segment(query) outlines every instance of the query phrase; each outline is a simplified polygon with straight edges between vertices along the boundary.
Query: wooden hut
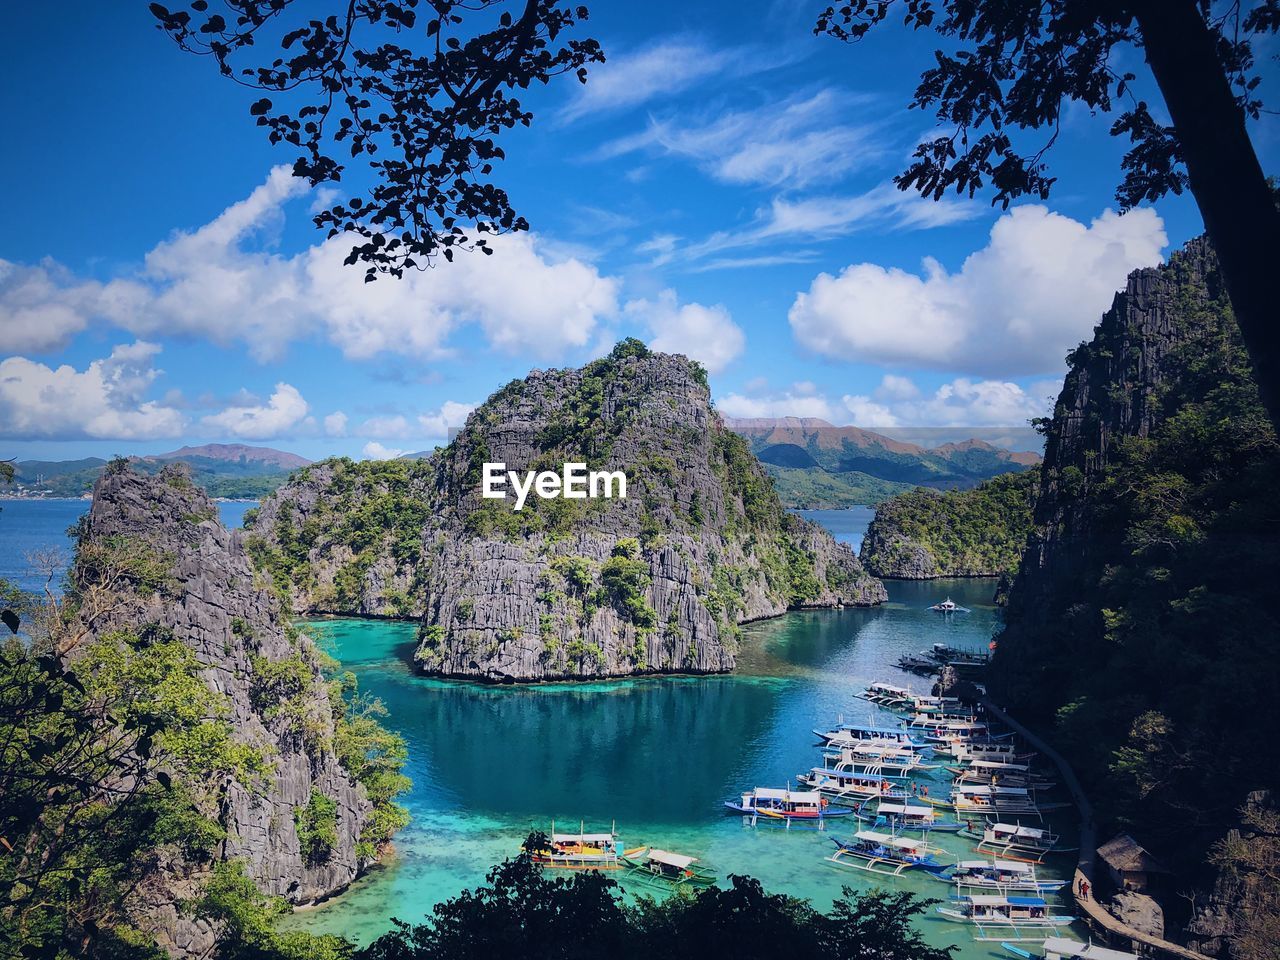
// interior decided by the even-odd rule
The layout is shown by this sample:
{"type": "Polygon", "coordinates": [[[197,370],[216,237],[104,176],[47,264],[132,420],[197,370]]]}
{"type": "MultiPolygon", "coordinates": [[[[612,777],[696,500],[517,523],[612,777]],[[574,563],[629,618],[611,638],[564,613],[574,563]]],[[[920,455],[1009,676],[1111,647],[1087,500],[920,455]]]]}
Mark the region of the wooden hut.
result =
{"type": "Polygon", "coordinates": [[[1156,859],[1130,836],[1122,833],[1097,849],[1097,855],[1107,867],[1113,882],[1118,890],[1146,891],[1150,885],[1152,876],[1169,872],[1156,859]]]}

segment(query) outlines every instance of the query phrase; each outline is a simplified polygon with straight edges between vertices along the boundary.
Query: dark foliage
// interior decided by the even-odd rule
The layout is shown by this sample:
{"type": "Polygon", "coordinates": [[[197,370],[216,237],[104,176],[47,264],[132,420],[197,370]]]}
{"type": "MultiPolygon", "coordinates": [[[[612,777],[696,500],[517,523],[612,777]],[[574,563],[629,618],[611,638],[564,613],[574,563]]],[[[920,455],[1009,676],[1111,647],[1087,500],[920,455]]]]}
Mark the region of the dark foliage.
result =
{"type": "Polygon", "coordinates": [[[287,0],[193,0],[184,8],[150,4],[159,26],[184,50],[212,58],[223,76],[264,93],[249,109],[272,143],[298,148],[293,173],[314,185],[341,180],[349,160],[363,157],[375,178],[367,196],[351,196],[317,215],[314,222],[331,236],[348,233],[357,239],[347,262],[367,264],[366,279],[428,266],[439,254],[451,261],[457,248],[491,252],[484,235],[527,229],[528,223],[514,211],[506,191],[492,180],[494,164],[506,157],[496,138],[505,130],[532,123],[532,113],[521,103],[519,92],[569,72],[585,83],[587,65],[605,59],[595,39],[569,39],[568,33],[589,15],[585,6],[571,7],[556,0],[431,0],[362,0],[316,5],[287,0]]]}

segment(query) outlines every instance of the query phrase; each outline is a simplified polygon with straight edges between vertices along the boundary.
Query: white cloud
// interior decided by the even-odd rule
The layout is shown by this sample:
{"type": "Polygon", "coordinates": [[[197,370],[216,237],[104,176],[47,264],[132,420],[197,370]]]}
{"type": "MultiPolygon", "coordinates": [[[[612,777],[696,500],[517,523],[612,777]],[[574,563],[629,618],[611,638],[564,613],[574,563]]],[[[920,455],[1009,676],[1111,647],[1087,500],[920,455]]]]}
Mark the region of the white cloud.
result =
{"type": "MultiPolygon", "coordinates": [[[[679,254],[686,261],[700,259],[723,251],[767,245],[773,251],[783,240],[792,245],[827,240],[866,230],[922,229],[943,226],[980,216],[983,208],[973,202],[945,199],[937,202],[898,190],[891,184],[882,184],[861,194],[850,196],[813,197],[797,201],[775,196],[768,207],[758,210],[751,224],[731,231],[717,231],[704,240],[684,247],[679,254]]],[[[791,262],[799,256],[794,249],[785,254],[771,253],[764,259],[764,263],[791,262]]],[[[744,264],[734,257],[718,261],[723,267],[736,267],[744,264]]],[[[761,258],[748,258],[746,265],[759,264],[761,258]]],[[[709,269],[717,261],[705,265],[709,269]]]]}
{"type": "Polygon", "coordinates": [[[633,52],[610,56],[606,63],[589,67],[588,82],[579,88],[574,97],[560,115],[559,121],[567,123],[589,115],[610,112],[639,105],[659,96],[669,98],[698,82],[722,72],[737,55],[730,51],[718,51],[697,40],[671,39],[633,52]]]}
{"type": "Polygon", "coordinates": [[[837,178],[882,156],[884,150],[873,124],[854,125],[833,123],[831,117],[849,114],[851,106],[866,99],[826,89],[808,96],[791,97],[755,109],[715,113],[713,119],[701,124],[651,118],[645,130],[605,145],[595,155],[607,159],[640,150],[656,150],[691,160],[714,178],[728,183],[782,186],[796,190],[817,181],[837,178]]]}
{"type": "Polygon", "coordinates": [[[949,273],[934,260],[925,260],[922,276],[869,263],[850,265],[837,276],[821,273],[794,303],[788,315],[797,340],[814,351],[833,358],[866,362],[913,364],[1000,377],[1053,372],[1061,368],[1065,353],[1089,333],[1132,269],[1157,265],[1168,239],[1156,212],[1143,208],[1122,216],[1107,210],[1087,226],[1036,204],[1015,208],[994,223],[987,246],[969,256],[957,273],[949,273]]]}
{"type": "Polygon", "coordinates": [[[261,440],[275,438],[289,433],[302,423],[308,411],[308,404],[297,389],[289,384],[280,382],[266,403],[244,403],[234,404],[222,411],[202,418],[203,426],[221,435],[245,439],[261,440]]]}
{"type": "Polygon", "coordinates": [[[101,295],[101,285],[94,282],[77,280],[68,270],[49,260],[34,266],[26,266],[0,259],[0,340],[6,350],[40,352],[59,347],[84,328],[101,295]]]}
{"type": "Polygon", "coordinates": [[[391,448],[387,447],[376,441],[371,441],[363,446],[362,454],[365,459],[386,460],[398,458],[408,452],[407,450],[391,448]]]}
{"type": "Polygon", "coordinates": [[[73,439],[155,439],[177,437],[187,425],[185,415],[171,407],[143,398],[160,373],[152,364],[161,347],[142,341],[115,347],[108,358],[91,361],[83,372],[64,364],[55,369],[16,355],[0,361],[0,434],[11,439],[40,438],[73,439]]]}
{"type": "Polygon", "coordinates": [[[925,396],[911,380],[900,376],[886,375],[872,395],[844,395],[842,402],[856,426],[870,428],[908,427],[955,428],[1023,427],[1030,418],[1045,415],[1049,410],[1060,384],[1052,381],[1037,382],[1026,388],[1009,381],[958,378],[940,386],[931,395],[925,396]]]}
{"type": "Polygon", "coordinates": [[[682,354],[700,362],[712,373],[720,372],[742,352],[745,342],[743,331],[734,323],[728,310],[721,305],[707,306],[697,303],[679,304],[673,290],[664,290],[655,301],[639,300],[629,302],[624,309],[627,315],[645,324],[651,332],[650,346],[657,351],[682,354]]]}
{"type": "Polygon", "coordinates": [[[291,342],[302,339],[327,339],[351,358],[364,359],[385,352],[425,359],[448,355],[447,339],[462,325],[478,325],[493,348],[550,359],[589,343],[601,320],[618,313],[617,283],[577,256],[555,256],[532,234],[503,235],[490,240],[494,255],[466,254],[432,269],[365,284],[363,269],[343,265],[353,240],[339,235],[290,257],[249,247],[246,242],[283,222],[285,204],[306,192],[305,183],[278,166],[261,186],[199,230],[178,233],[152,249],[138,273],[103,285],[79,281],[54,264],[26,268],[0,261],[0,332],[11,349],[50,349],[64,344],[93,320],[103,319],[139,335],[186,335],[224,344],[242,341],[259,361],[277,360],[291,342]]]}
{"type": "Polygon", "coordinates": [[[341,411],[337,411],[324,417],[323,422],[324,431],[328,436],[337,437],[345,436],[347,427],[348,419],[347,415],[341,411]]]}
{"type": "Polygon", "coordinates": [[[740,419],[786,417],[816,418],[832,421],[833,409],[825,397],[803,390],[798,390],[794,386],[783,394],[764,396],[750,396],[734,393],[716,399],[716,407],[723,416],[740,419]]]}
{"type": "Polygon", "coordinates": [[[447,437],[452,430],[460,428],[464,425],[468,415],[475,409],[476,405],[447,400],[437,411],[423,414],[418,417],[418,423],[426,437],[447,437]]]}

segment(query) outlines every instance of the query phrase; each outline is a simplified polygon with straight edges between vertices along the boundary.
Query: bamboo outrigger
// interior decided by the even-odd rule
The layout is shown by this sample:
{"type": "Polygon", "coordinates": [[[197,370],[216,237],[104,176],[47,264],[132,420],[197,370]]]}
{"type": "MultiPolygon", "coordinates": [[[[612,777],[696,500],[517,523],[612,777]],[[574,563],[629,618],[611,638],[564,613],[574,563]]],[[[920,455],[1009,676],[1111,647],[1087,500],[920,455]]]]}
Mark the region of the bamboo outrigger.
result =
{"type": "Polygon", "coordinates": [[[970,826],[961,831],[961,835],[978,840],[976,850],[992,853],[1005,859],[1018,859],[1033,863],[1040,863],[1047,854],[1071,852],[1078,848],[1062,845],[1061,837],[1046,828],[1026,826],[1019,823],[986,822],[979,831],[970,826]]]}
{"type": "Polygon", "coordinates": [[[855,812],[852,808],[833,805],[820,791],[794,791],[787,789],[766,788],[756,787],[752,791],[743,793],[739,799],[724,802],[725,809],[750,817],[753,825],[760,816],[769,820],[785,821],[788,825],[793,821],[804,821],[821,823],[827,819],[851,816],[855,812]]]}
{"type": "Polygon", "coordinates": [[[553,821],[549,847],[530,851],[533,861],[546,868],[561,869],[616,870],[621,868],[620,857],[621,847],[616,834],[616,825],[607,833],[586,833],[581,822],[579,833],[556,833],[553,821]]]}
{"type": "Polygon", "coordinates": [[[946,865],[933,857],[934,850],[923,839],[917,840],[874,831],[858,831],[850,842],[832,838],[838,849],[835,854],[827,859],[833,863],[887,876],[898,876],[905,871],[919,868],[931,871],[943,870],[946,865]]]}
{"type": "Polygon", "coordinates": [[[939,878],[955,884],[957,888],[973,888],[993,890],[1003,893],[1016,892],[1046,893],[1055,891],[1068,884],[1067,880],[1046,880],[1037,878],[1034,865],[1023,861],[997,859],[992,861],[974,860],[958,862],[950,873],[939,878]]]}
{"type": "Polygon", "coordinates": [[[650,886],[703,888],[714,885],[716,877],[712,871],[697,865],[697,858],[651,847],[637,847],[623,852],[621,859],[627,867],[627,878],[650,886]]]}

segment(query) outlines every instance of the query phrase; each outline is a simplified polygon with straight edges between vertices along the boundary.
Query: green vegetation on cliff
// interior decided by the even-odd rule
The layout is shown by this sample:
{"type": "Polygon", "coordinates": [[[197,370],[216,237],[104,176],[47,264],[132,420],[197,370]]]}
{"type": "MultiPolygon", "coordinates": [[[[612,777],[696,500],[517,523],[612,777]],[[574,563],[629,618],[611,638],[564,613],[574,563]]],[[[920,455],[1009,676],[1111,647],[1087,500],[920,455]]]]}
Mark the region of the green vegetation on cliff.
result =
{"type": "Polygon", "coordinates": [[[858,471],[830,472],[819,467],[795,468],[765,463],[764,467],[771,479],[784,506],[794,509],[845,509],[856,506],[875,505],[895,495],[912,489],[911,484],[882,478],[858,471]]]}
{"type": "Polygon", "coordinates": [[[866,568],[876,576],[912,579],[958,576],[998,576],[1016,569],[1032,525],[1032,507],[1040,471],[1033,469],[989,479],[971,490],[942,492],[921,488],[894,496],[879,505],[862,543],[860,557],[866,568]]]}
{"type": "Polygon", "coordinates": [[[1083,775],[1103,818],[1139,833],[1144,844],[1178,869],[1193,874],[1211,843],[1224,836],[1250,791],[1280,787],[1273,748],[1280,721],[1280,674],[1275,667],[1274,640],[1280,633],[1275,597],[1280,577],[1280,509],[1274,483],[1280,472],[1280,444],[1261,403],[1212,253],[1203,240],[1192,242],[1163,269],[1139,273],[1091,340],[1070,356],[1071,370],[1047,434],[1049,440],[1031,547],[1011,593],[1008,626],[993,665],[996,694],[1024,714],[1056,729],[1055,737],[1083,775]]]}

